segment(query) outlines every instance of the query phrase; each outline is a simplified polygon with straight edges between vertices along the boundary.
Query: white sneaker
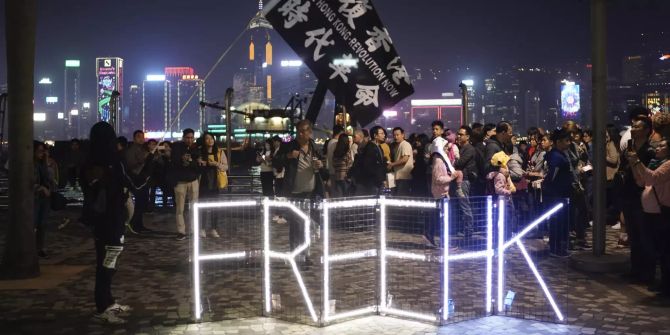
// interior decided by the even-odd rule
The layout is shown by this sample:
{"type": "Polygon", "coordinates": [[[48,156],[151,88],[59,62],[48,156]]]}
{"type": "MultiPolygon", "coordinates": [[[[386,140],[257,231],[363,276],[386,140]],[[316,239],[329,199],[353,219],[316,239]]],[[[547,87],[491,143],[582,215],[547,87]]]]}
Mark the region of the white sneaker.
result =
{"type": "Polygon", "coordinates": [[[206,238],[207,235],[205,230],[203,229],[201,230],[200,231],[200,238],[206,238]]]}
{"type": "Polygon", "coordinates": [[[286,224],[287,222],[287,220],[285,218],[281,217],[279,217],[277,221],[277,224],[286,224]]]}
{"type": "Polygon", "coordinates": [[[126,322],[125,320],[119,317],[118,317],[117,313],[112,310],[108,309],[106,310],[102,313],[95,313],[92,320],[102,323],[117,325],[125,324],[126,322]]]}
{"type": "Polygon", "coordinates": [[[118,314],[123,313],[128,313],[132,311],[133,310],[132,307],[128,306],[129,305],[124,305],[116,303],[115,302],[112,306],[108,307],[108,311],[110,310],[118,314]]]}
{"type": "Polygon", "coordinates": [[[210,232],[209,236],[215,238],[220,238],[220,236],[217,230],[216,229],[212,229],[210,232]]]}
{"type": "Polygon", "coordinates": [[[279,219],[279,216],[277,215],[273,215],[272,220],[272,222],[276,223],[279,219]]]}
{"type": "Polygon", "coordinates": [[[613,224],[612,229],[616,230],[620,230],[621,228],[621,224],[620,222],[616,222],[618,223],[614,225],[613,224]]]}

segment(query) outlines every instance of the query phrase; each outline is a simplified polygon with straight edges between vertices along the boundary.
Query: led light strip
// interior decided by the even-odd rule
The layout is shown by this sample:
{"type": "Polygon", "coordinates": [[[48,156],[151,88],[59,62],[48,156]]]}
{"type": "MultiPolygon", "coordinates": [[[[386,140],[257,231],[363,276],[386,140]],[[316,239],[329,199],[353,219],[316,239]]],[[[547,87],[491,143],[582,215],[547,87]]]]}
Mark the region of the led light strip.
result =
{"type": "Polygon", "coordinates": [[[277,201],[266,198],[263,200],[264,212],[264,232],[265,278],[265,306],[266,313],[271,313],[271,285],[270,274],[271,268],[269,264],[271,258],[276,258],[288,261],[291,266],[312,319],[315,322],[319,322],[314,307],[296,263],[295,258],[309,247],[311,241],[310,232],[311,219],[301,210],[293,204],[289,202],[277,201]],[[270,232],[269,228],[270,224],[270,220],[269,211],[271,207],[288,208],[304,220],[304,236],[305,242],[290,253],[282,253],[270,250],[270,243],[269,238],[270,232]]]}
{"type": "MultiPolygon", "coordinates": [[[[497,274],[497,308],[499,313],[503,313],[503,299],[504,277],[504,255],[505,229],[504,220],[501,220],[499,216],[498,223],[498,239],[497,243],[498,247],[497,254],[498,267],[497,274]]],[[[488,214],[490,220],[492,221],[492,212],[490,208],[488,214]]],[[[502,211],[504,215],[504,210],[502,210],[502,211]]],[[[499,212],[501,211],[499,208],[499,212]]]]}
{"type": "MultiPolygon", "coordinates": [[[[382,196],[379,200],[380,206],[380,268],[381,272],[380,279],[380,300],[379,311],[388,314],[413,318],[423,320],[434,322],[437,318],[436,316],[397,309],[388,307],[386,298],[387,294],[387,266],[386,262],[388,257],[421,261],[427,261],[427,256],[418,254],[387,249],[386,232],[387,227],[386,218],[386,206],[394,207],[425,208],[439,208],[435,201],[424,201],[404,200],[388,199],[382,196]]],[[[443,244],[445,240],[444,236],[448,236],[448,218],[444,220],[447,235],[443,235],[443,244]]],[[[444,259],[448,259],[448,242],[446,242],[444,259]]],[[[447,309],[447,304],[442,310],[447,309]]],[[[445,270],[448,267],[444,266],[445,270]]]]}
{"type": "Polygon", "coordinates": [[[563,322],[564,318],[563,315],[556,304],[543,279],[540,275],[534,263],[528,254],[526,250],[521,241],[516,241],[516,244],[522,253],[532,271],[541,287],[543,291],[559,320],[563,322]]]}
{"type": "Polygon", "coordinates": [[[367,250],[354,252],[334,255],[328,256],[328,260],[330,263],[334,262],[345,261],[349,260],[365,258],[374,257],[378,255],[377,249],[369,249],[367,250]]]}
{"type": "Polygon", "coordinates": [[[534,221],[524,229],[518,234],[504,244],[502,249],[507,249],[512,245],[519,241],[532,230],[559,210],[564,207],[564,203],[559,203],[551,209],[543,214],[543,215],[534,221]]]}
{"type": "Polygon", "coordinates": [[[442,320],[446,321],[449,316],[449,256],[449,199],[443,199],[441,205],[442,203],[442,214],[443,234],[442,238],[443,248],[443,258],[445,261],[443,265],[443,283],[442,320]]]}
{"type": "Polygon", "coordinates": [[[371,249],[342,254],[330,255],[330,210],[340,208],[369,207],[375,206],[379,203],[378,199],[360,199],[329,202],[324,199],[323,202],[323,255],[324,270],[323,285],[323,321],[328,322],[339,319],[356,316],[377,311],[377,306],[371,306],[356,310],[333,314],[330,314],[330,262],[346,261],[377,256],[377,249],[371,249]]]}
{"type": "Polygon", "coordinates": [[[200,256],[200,238],[199,233],[200,229],[199,214],[200,209],[222,208],[241,207],[246,207],[257,206],[257,201],[233,201],[229,202],[199,203],[194,204],[193,217],[193,280],[194,312],[196,321],[201,319],[202,313],[200,283],[201,285],[200,274],[200,261],[213,260],[236,259],[247,257],[245,252],[240,252],[206,255],[200,256]]]}

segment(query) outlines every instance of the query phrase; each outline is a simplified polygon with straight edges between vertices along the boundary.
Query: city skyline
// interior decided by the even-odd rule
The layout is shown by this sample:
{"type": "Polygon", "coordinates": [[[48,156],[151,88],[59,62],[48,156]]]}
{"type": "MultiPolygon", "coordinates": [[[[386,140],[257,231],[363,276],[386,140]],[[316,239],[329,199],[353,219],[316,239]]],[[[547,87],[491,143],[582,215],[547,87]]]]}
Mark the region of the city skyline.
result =
{"type": "MultiPolygon", "coordinates": [[[[579,86],[590,89],[588,32],[588,4],[581,1],[573,4],[570,14],[553,0],[539,5],[518,1],[519,6],[507,6],[484,1],[454,6],[428,0],[415,4],[375,3],[390,31],[417,88],[414,99],[438,98],[446,93],[459,93],[458,84],[463,80],[473,80],[472,88],[480,95],[471,94],[470,107],[474,121],[491,121],[484,117],[487,106],[498,106],[487,111],[503,119],[511,119],[524,127],[560,119],[546,114],[558,105],[553,102],[547,103],[561,94],[557,87],[559,80],[577,81],[577,95],[579,99],[579,86]],[[553,76],[541,90],[527,80],[524,85],[531,89],[523,92],[504,90],[514,95],[513,102],[505,102],[491,94],[486,97],[485,81],[501,81],[513,86],[518,84],[524,68],[549,73],[553,76]],[[428,5],[447,10],[444,18],[465,16],[475,20],[464,26],[450,27],[459,20],[426,20],[435,13],[425,10],[428,5]],[[497,24],[503,24],[502,35],[517,34],[516,38],[509,36],[494,40],[483,32],[497,24]],[[412,39],[413,35],[425,35],[427,30],[441,30],[446,33],[429,35],[436,43],[425,43],[425,39],[412,39]],[[411,11],[419,11],[427,18],[417,23],[411,11]],[[562,19],[572,20],[557,31],[555,21],[562,19]],[[529,28],[536,24],[542,26],[539,32],[529,28]],[[484,6],[485,12],[477,10],[476,6],[484,6]],[[552,18],[546,17],[545,12],[553,12],[552,18]],[[536,48],[524,47],[531,42],[536,48]],[[522,17],[522,23],[513,17],[522,17]],[[503,72],[509,78],[500,78],[503,72]],[[482,48],[490,52],[478,52],[482,48]],[[458,42],[449,41],[456,37],[458,42]]],[[[60,32],[67,31],[78,24],[55,27],[56,37],[44,42],[40,23],[38,23],[37,52],[35,79],[50,78],[54,80],[53,89],[68,115],[67,88],[62,86],[67,80],[62,69],[63,60],[78,60],[78,102],[97,100],[93,78],[95,58],[110,56],[124,58],[124,77],[122,81],[122,97],[131,93],[127,88],[136,85],[142,86],[147,74],[163,74],[164,69],[174,66],[185,66],[204,77],[212,63],[237,33],[232,28],[221,31],[221,42],[197,47],[192,45],[211,35],[220,34],[209,28],[191,28],[189,11],[198,11],[201,7],[191,8],[167,1],[160,7],[155,4],[131,4],[121,0],[114,9],[120,12],[133,9],[138,15],[149,12],[156,17],[151,26],[134,17],[120,19],[128,25],[106,44],[84,38],[75,47],[71,47],[78,35],[87,36],[90,32],[65,33],[73,41],[64,41],[60,32]],[[177,13],[169,10],[186,10],[183,20],[171,20],[168,25],[162,21],[177,13]],[[128,42],[146,41],[145,47],[126,49],[128,42]],[[89,59],[92,50],[103,52],[89,59]],[[199,53],[195,51],[212,49],[212,53],[199,53]],[[184,41],[185,35],[190,35],[189,41],[184,41]]],[[[612,31],[620,38],[610,38],[610,78],[631,85],[649,74],[640,58],[649,59],[668,53],[668,35],[662,30],[655,31],[654,11],[667,5],[653,1],[644,1],[634,6],[621,1],[611,5],[611,22],[621,18],[626,11],[629,21],[642,22],[633,29],[621,30],[620,25],[610,24],[612,31]],[[643,21],[635,20],[641,14],[647,15],[643,21]]],[[[241,38],[207,82],[207,101],[222,101],[224,88],[236,86],[236,78],[248,68],[247,38],[241,38]]],[[[258,10],[256,1],[237,1],[226,8],[232,19],[222,26],[231,26],[237,21],[248,23],[258,10]]],[[[298,58],[278,35],[272,34],[275,63],[298,58]]],[[[177,111],[177,81],[173,77],[166,123],[177,111]]],[[[582,89],[582,107],[587,114],[579,118],[589,120],[590,92],[582,89]]],[[[91,5],[80,5],[71,8],[69,15],[75,15],[92,10],[91,5]]],[[[39,9],[38,22],[48,22],[53,18],[42,11],[53,4],[47,4],[39,9]]],[[[124,113],[136,113],[127,101],[118,107],[124,113]]],[[[275,94],[273,104],[284,105],[289,98],[275,94]]],[[[287,90],[281,86],[261,87],[266,97],[274,88],[287,90]]],[[[268,75],[268,82],[287,80],[281,77],[268,75]]],[[[652,92],[643,92],[645,99],[658,99],[652,92]]],[[[410,107],[408,99],[397,107],[402,110],[410,107]]],[[[258,52],[264,49],[260,38],[256,38],[258,52]]],[[[67,1],[55,11],[66,9],[71,3],[67,1]]],[[[614,108],[625,109],[624,105],[614,103],[614,108]]],[[[72,128],[72,119],[65,116],[72,128]]],[[[0,83],[5,72],[0,71],[0,83]]]]}

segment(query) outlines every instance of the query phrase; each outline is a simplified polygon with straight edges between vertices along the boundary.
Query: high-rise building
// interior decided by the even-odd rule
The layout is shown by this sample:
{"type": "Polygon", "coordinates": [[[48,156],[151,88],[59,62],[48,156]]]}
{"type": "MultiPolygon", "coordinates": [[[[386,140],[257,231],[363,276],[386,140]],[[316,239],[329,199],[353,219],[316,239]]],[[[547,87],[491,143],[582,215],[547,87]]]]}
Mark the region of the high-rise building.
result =
{"type": "Polygon", "coordinates": [[[142,91],[138,84],[130,84],[126,94],[125,104],[123,112],[123,134],[130,134],[135,130],[142,129],[142,91]]]}
{"type": "Polygon", "coordinates": [[[64,83],[64,89],[63,100],[64,114],[67,119],[67,130],[69,137],[80,137],[79,132],[81,128],[80,119],[81,119],[80,102],[80,60],[65,60],[64,83]],[[76,111],[74,116],[72,111],[76,111]]]}
{"type": "Polygon", "coordinates": [[[64,111],[67,114],[70,110],[80,108],[80,60],[65,60],[64,83],[63,103],[64,111]]]}
{"type": "Polygon", "coordinates": [[[177,112],[182,111],[177,119],[176,124],[176,130],[181,130],[187,128],[203,131],[206,123],[217,123],[219,120],[207,120],[206,115],[202,115],[202,110],[199,103],[205,100],[205,85],[204,80],[200,79],[197,75],[184,75],[177,81],[177,112]],[[195,92],[195,95],[191,98],[195,92]]]}
{"type": "Polygon", "coordinates": [[[271,105],[273,100],[273,85],[274,83],[273,74],[275,66],[273,56],[273,46],[271,40],[272,25],[268,22],[262,14],[263,1],[259,1],[258,6],[260,9],[247,26],[247,31],[249,43],[247,52],[248,58],[246,66],[242,67],[239,72],[235,75],[234,82],[239,90],[237,90],[234,99],[233,104],[237,106],[246,103],[259,103],[271,105]]]}
{"type": "Polygon", "coordinates": [[[628,56],[623,59],[622,70],[622,83],[627,84],[637,83],[645,79],[644,61],[642,56],[636,55],[638,56],[628,56]]]}
{"type": "Polygon", "coordinates": [[[114,125],[116,131],[119,132],[122,122],[121,118],[122,96],[118,97],[115,111],[110,109],[110,102],[113,91],[123,92],[123,59],[116,57],[110,57],[106,58],[96,58],[97,94],[97,106],[98,120],[110,122],[114,125]]]}
{"type": "Polygon", "coordinates": [[[171,82],[170,89],[170,95],[172,98],[169,109],[170,110],[169,114],[172,121],[172,129],[179,129],[178,125],[178,121],[176,117],[181,107],[184,107],[179,104],[176,98],[178,95],[178,81],[182,79],[183,76],[191,76],[195,75],[195,71],[192,67],[181,66],[177,67],[165,67],[164,72],[167,80],[171,82]]]}
{"type": "Polygon", "coordinates": [[[58,95],[56,95],[56,90],[54,82],[48,77],[43,77],[38,82],[35,89],[34,102],[35,137],[41,139],[56,139],[65,135],[63,131],[66,125],[65,120],[65,116],[62,114],[60,100],[58,95]]]}
{"type": "Polygon", "coordinates": [[[176,128],[171,129],[171,124],[172,120],[170,112],[170,107],[172,102],[171,93],[171,82],[167,80],[165,75],[147,75],[146,79],[143,83],[142,92],[142,128],[145,132],[152,133],[159,133],[168,132],[171,136],[171,132],[176,128]]]}

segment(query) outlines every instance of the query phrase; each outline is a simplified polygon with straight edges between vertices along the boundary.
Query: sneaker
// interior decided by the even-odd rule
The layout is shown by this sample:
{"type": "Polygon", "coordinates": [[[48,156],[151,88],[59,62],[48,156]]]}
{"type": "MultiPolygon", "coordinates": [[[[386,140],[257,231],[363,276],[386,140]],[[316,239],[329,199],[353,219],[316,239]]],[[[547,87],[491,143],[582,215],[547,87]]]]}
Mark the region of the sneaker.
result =
{"type": "Polygon", "coordinates": [[[277,215],[273,215],[272,220],[272,222],[276,223],[279,219],[279,216],[277,215]]]}
{"type": "Polygon", "coordinates": [[[591,250],[592,248],[592,246],[585,241],[583,240],[576,242],[576,245],[579,250],[591,250]]]}
{"type": "Polygon", "coordinates": [[[423,241],[424,239],[424,245],[427,247],[434,248],[438,247],[437,246],[435,242],[430,240],[426,235],[422,235],[423,241]]]}
{"type": "Polygon", "coordinates": [[[92,320],[102,323],[114,325],[121,325],[126,323],[126,321],[118,316],[117,313],[112,310],[108,309],[101,313],[95,313],[92,320]]]}
{"type": "Polygon", "coordinates": [[[570,253],[569,252],[563,253],[556,253],[550,252],[549,255],[550,257],[555,258],[559,258],[563,259],[564,258],[568,258],[570,257],[570,253]]]}
{"type": "Polygon", "coordinates": [[[616,223],[618,224],[613,225],[611,228],[615,230],[620,230],[621,228],[621,223],[619,222],[616,223]]]}
{"type": "Polygon", "coordinates": [[[201,229],[200,232],[200,238],[206,238],[207,236],[206,231],[203,229],[201,229]]]}
{"type": "Polygon", "coordinates": [[[128,306],[129,305],[124,305],[116,303],[113,304],[113,305],[107,308],[107,310],[110,310],[116,313],[116,314],[127,313],[131,312],[133,310],[132,307],[128,306]]]}
{"type": "Polygon", "coordinates": [[[129,224],[124,225],[126,226],[126,231],[130,232],[130,233],[135,235],[139,235],[139,232],[138,232],[129,224]]]}
{"type": "Polygon", "coordinates": [[[180,233],[176,235],[175,240],[180,241],[182,241],[186,239],[186,235],[181,233],[180,233]]]}
{"type": "Polygon", "coordinates": [[[212,229],[210,232],[209,236],[215,238],[220,238],[220,236],[217,230],[216,229],[212,229]]]}
{"type": "Polygon", "coordinates": [[[287,220],[285,218],[281,217],[279,217],[277,221],[277,224],[286,224],[287,222],[287,220]]]}
{"type": "Polygon", "coordinates": [[[68,218],[63,218],[61,223],[62,224],[58,225],[58,230],[62,230],[64,228],[70,223],[70,219],[68,218]]]}

